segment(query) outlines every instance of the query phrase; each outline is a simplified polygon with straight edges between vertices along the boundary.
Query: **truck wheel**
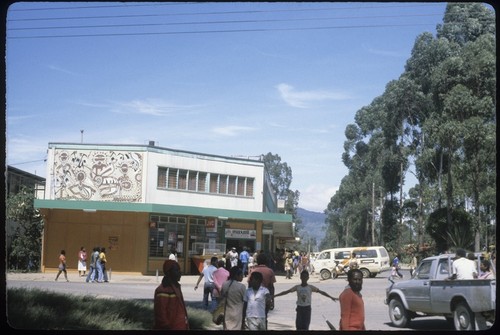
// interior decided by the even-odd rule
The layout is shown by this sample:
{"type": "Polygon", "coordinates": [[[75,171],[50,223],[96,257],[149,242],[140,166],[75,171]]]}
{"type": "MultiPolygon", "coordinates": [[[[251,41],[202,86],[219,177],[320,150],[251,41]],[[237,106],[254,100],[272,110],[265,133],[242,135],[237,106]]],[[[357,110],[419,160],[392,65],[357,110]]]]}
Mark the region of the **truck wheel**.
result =
{"type": "Polygon", "coordinates": [[[371,273],[370,272],[368,269],[364,268],[360,269],[360,270],[363,274],[363,278],[369,278],[371,273]]]}
{"type": "Polygon", "coordinates": [[[410,320],[408,313],[403,304],[399,298],[394,298],[390,300],[389,305],[389,315],[393,325],[399,328],[403,328],[407,326],[409,324],[410,320]]]}
{"type": "Polygon", "coordinates": [[[454,313],[454,322],[455,330],[459,331],[462,330],[474,330],[474,323],[475,325],[474,315],[467,304],[461,301],[456,307],[454,313]]]}
{"type": "Polygon", "coordinates": [[[320,275],[321,279],[326,280],[330,278],[331,276],[331,274],[329,270],[324,269],[320,271],[320,275]]]}

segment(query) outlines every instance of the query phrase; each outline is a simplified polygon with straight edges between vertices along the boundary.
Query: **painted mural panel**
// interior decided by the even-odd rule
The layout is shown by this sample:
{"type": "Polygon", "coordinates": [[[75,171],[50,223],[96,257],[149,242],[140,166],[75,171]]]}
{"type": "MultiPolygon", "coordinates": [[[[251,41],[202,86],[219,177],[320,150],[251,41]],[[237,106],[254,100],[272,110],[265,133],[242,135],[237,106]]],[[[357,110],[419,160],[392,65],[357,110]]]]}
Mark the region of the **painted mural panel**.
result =
{"type": "Polygon", "coordinates": [[[128,202],[142,202],[142,181],[143,159],[143,153],[123,151],[102,151],[80,150],[56,150],[54,154],[54,167],[53,171],[54,181],[54,199],[67,200],[82,200],[128,202]]]}

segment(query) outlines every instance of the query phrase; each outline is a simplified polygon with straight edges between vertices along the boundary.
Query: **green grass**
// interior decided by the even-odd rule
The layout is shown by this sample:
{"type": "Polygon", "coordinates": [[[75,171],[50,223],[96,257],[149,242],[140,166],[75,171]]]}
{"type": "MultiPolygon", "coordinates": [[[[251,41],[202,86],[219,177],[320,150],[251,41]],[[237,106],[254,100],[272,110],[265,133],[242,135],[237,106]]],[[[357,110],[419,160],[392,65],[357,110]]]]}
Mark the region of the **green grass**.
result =
{"type": "MultiPolygon", "coordinates": [[[[14,329],[77,330],[147,330],[152,329],[154,315],[153,310],[153,300],[129,300],[96,298],[91,296],[65,295],[58,293],[36,289],[14,288],[7,290],[7,322],[14,329]]],[[[213,323],[211,314],[205,310],[187,306],[189,324],[191,330],[210,330],[217,329],[213,323]]]]}

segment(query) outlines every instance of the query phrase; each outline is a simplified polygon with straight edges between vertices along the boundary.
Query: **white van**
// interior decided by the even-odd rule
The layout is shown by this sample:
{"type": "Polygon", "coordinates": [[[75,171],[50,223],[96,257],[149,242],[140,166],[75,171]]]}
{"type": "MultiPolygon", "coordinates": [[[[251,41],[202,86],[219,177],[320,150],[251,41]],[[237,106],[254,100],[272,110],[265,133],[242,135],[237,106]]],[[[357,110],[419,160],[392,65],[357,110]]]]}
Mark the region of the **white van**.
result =
{"type": "Polygon", "coordinates": [[[334,269],[339,263],[345,265],[349,260],[351,256],[351,251],[356,248],[352,247],[347,247],[345,248],[341,248],[327,249],[320,252],[313,263],[314,271],[320,274],[321,279],[325,280],[331,278],[335,273],[334,269]]]}
{"type": "Polygon", "coordinates": [[[365,278],[374,277],[379,273],[390,269],[390,259],[387,250],[382,246],[374,246],[370,247],[351,247],[330,249],[322,250],[314,262],[313,265],[315,272],[320,274],[321,279],[325,280],[331,278],[335,278],[343,273],[338,273],[335,269],[339,264],[345,267],[348,263],[352,252],[356,253],[356,258],[358,259],[359,269],[362,271],[365,278]]]}
{"type": "Polygon", "coordinates": [[[351,251],[356,254],[357,261],[358,259],[359,268],[363,273],[363,277],[365,278],[369,277],[373,278],[378,274],[382,272],[390,270],[391,267],[390,264],[391,263],[389,255],[385,247],[381,246],[373,246],[371,247],[357,247],[351,251]]]}

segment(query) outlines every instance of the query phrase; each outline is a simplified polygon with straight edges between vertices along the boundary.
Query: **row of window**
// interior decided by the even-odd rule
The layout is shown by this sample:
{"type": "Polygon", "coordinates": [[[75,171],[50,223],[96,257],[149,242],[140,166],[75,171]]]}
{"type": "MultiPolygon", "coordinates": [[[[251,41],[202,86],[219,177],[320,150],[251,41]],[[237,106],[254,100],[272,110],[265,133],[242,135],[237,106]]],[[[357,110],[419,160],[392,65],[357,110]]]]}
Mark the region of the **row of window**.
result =
{"type": "Polygon", "coordinates": [[[254,178],[228,175],[188,170],[165,167],[158,167],[158,176],[157,187],[162,188],[207,193],[253,197],[254,193],[254,178]]]}

